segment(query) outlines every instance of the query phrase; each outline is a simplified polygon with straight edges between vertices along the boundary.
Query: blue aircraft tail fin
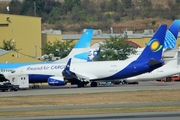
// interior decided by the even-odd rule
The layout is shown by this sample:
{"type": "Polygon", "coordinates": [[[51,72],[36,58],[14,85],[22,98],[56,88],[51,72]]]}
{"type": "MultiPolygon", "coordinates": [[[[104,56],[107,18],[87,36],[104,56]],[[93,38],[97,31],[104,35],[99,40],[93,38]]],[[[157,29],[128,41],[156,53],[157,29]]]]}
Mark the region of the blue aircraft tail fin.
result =
{"type": "Polygon", "coordinates": [[[141,54],[137,59],[137,60],[141,61],[145,61],[145,60],[149,61],[150,59],[161,60],[163,47],[164,45],[164,41],[167,28],[167,25],[163,24],[158,28],[158,29],[151,39],[148,43],[147,45],[141,54]]]}
{"type": "Polygon", "coordinates": [[[93,29],[86,29],[81,37],[76,44],[67,57],[64,58],[56,61],[54,62],[64,62],[66,63],[69,59],[74,57],[75,58],[77,59],[73,61],[75,62],[80,61],[87,61],[88,57],[88,54],[89,48],[91,44],[93,33],[93,29]]]}
{"type": "Polygon", "coordinates": [[[176,47],[176,43],[177,39],[180,26],[180,20],[174,20],[174,21],[166,32],[165,40],[164,43],[164,47],[162,48],[166,49],[169,48],[174,49],[176,47]]]}
{"type": "Polygon", "coordinates": [[[80,39],[79,40],[74,47],[75,48],[85,48],[90,47],[93,33],[93,29],[86,29],[84,33],[80,39]]]}

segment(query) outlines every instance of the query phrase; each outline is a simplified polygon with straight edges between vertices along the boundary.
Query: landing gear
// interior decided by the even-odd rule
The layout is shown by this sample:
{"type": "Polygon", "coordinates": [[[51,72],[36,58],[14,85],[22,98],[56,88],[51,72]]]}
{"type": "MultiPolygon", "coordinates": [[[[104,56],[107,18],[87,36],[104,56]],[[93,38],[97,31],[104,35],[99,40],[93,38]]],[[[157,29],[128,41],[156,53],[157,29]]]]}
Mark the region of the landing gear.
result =
{"type": "Polygon", "coordinates": [[[91,82],[90,86],[93,87],[97,87],[97,82],[91,82]]]}
{"type": "Polygon", "coordinates": [[[32,89],[39,89],[39,85],[37,85],[34,83],[32,87],[32,89]]]}
{"type": "Polygon", "coordinates": [[[78,85],[78,88],[84,87],[84,83],[80,81],[77,85],[78,85]]]}
{"type": "Polygon", "coordinates": [[[124,85],[128,84],[125,80],[121,80],[123,81],[120,81],[120,84],[124,85]]]}
{"type": "Polygon", "coordinates": [[[171,82],[172,80],[172,78],[171,77],[167,77],[166,80],[166,82],[171,82]]]}

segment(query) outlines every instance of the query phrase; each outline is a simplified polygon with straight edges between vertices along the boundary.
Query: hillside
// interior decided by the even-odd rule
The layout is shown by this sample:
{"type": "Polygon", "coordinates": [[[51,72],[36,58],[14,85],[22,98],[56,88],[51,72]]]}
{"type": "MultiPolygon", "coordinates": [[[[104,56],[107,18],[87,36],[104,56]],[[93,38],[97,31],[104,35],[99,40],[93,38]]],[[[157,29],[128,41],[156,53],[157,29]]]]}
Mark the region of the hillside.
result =
{"type": "MultiPolygon", "coordinates": [[[[114,33],[122,33],[126,28],[135,32],[143,32],[144,29],[156,29],[161,23],[165,23],[169,26],[173,20],[180,17],[180,13],[178,12],[180,9],[175,3],[175,0],[151,0],[150,4],[148,0],[147,1],[137,0],[124,0],[124,4],[122,0],[82,0],[78,3],[73,0],[68,0],[72,2],[64,2],[64,0],[58,0],[61,2],[56,2],[52,0],[48,0],[44,1],[37,1],[36,8],[37,8],[36,12],[37,16],[42,17],[42,30],[47,29],[60,29],[64,34],[69,33],[80,33],[84,28],[88,28],[101,29],[105,33],[110,33],[110,27],[114,27],[114,33]]],[[[30,16],[34,16],[33,1],[35,0],[24,0],[24,2],[19,2],[17,1],[9,3],[10,9],[10,14],[26,15],[30,16]]],[[[8,2],[0,2],[0,13],[6,13],[6,6],[8,6],[8,2]]]]}

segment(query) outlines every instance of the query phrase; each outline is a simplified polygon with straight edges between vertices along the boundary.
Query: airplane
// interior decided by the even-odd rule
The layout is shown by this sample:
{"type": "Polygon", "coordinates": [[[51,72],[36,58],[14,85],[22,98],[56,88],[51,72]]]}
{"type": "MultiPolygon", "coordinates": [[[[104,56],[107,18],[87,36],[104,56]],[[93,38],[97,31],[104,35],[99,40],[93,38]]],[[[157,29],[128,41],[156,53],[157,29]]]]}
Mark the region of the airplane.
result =
{"type": "MultiPolygon", "coordinates": [[[[174,49],[176,45],[176,40],[177,38],[180,25],[180,20],[174,20],[170,27],[169,28],[166,32],[165,43],[164,42],[165,46],[163,48],[163,52],[168,48],[174,49]]],[[[14,71],[14,69],[22,66],[36,64],[41,64],[40,62],[36,63],[37,62],[33,63],[35,62],[31,62],[29,63],[0,63],[0,74],[8,74],[13,71],[14,71]]],[[[89,62],[94,61],[96,61],[96,59],[98,56],[100,52],[100,48],[90,48],[87,61],[89,62]]],[[[134,54],[129,55],[128,60],[133,59],[131,60],[137,59],[137,57],[141,54],[144,49],[145,48],[137,48],[136,53],[134,54]]],[[[59,60],[53,62],[67,62],[68,60],[71,56],[70,54],[67,57],[59,60]]],[[[72,54],[76,52],[75,51],[73,48],[72,51],[74,51],[74,52],[71,52],[72,56],[74,55],[72,54]]],[[[90,47],[90,43],[88,43],[89,45],[90,47]]],[[[84,61],[83,58],[82,61],[84,61]]],[[[41,63],[44,64],[44,62],[41,63]]],[[[80,39],[79,42],[81,41],[80,39]]],[[[80,42],[79,44],[81,44],[80,42]]]]}
{"type": "MultiPolygon", "coordinates": [[[[92,39],[93,33],[93,29],[86,29],[86,30],[74,47],[71,51],[68,56],[63,59],[61,59],[55,62],[50,62],[51,63],[53,64],[62,63],[66,64],[66,59],[70,59],[68,58],[73,57],[76,59],[74,62],[85,62],[83,61],[87,62],[87,60],[89,52],[88,52],[92,39]]],[[[0,73],[0,80],[3,79],[10,79],[11,76],[10,75],[15,72],[15,69],[20,67],[25,66],[30,63],[8,63],[6,64],[2,64],[2,66],[0,66],[0,68],[2,71],[0,73]]],[[[48,63],[45,63],[41,62],[43,63],[29,64],[32,65],[38,65],[36,66],[40,65],[45,66],[47,64],[49,64],[49,62],[48,63]]],[[[36,87],[35,83],[42,83],[40,82],[29,82],[34,84],[33,88],[40,87],[37,85],[36,87]]],[[[57,68],[57,66],[54,67],[57,68]]],[[[18,75],[20,75],[19,73],[18,75]]],[[[47,83],[47,80],[46,81],[47,83]]]]}
{"type": "MultiPolygon", "coordinates": [[[[64,58],[54,61],[53,62],[67,62],[69,58],[70,58],[77,54],[82,52],[84,48],[86,52],[88,48],[89,49],[92,39],[92,34],[93,30],[91,29],[87,29],[87,32],[84,32],[84,34],[78,41],[74,47],[69,54],[69,55],[64,58]]],[[[13,71],[16,68],[27,65],[36,64],[43,64],[47,63],[47,62],[47,61],[45,62],[24,62],[10,63],[6,62],[8,63],[0,63],[0,73],[4,73],[13,71]]],[[[78,58],[78,56],[76,57],[78,61],[75,62],[87,61],[87,56],[89,56],[89,53],[87,52],[85,53],[83,54],[85,55],[80,56],[83,58],[78,58]]],[[[48,62],[49,63],[50,63],[52,62],[48,62]]]]}
{"type": "Polygon", "coordinates": [[[48,82],[49,85],[53,86],[57,86],[64,85],[69,82],[72,84],[76,84],[79,86],[77,87],[82,87],[91,81],[91,85],[92,87],[97,86],[97,84],[94,80],[99,80],[120,79],[130,77],[154,70],[155,69],[162,66],[164,63],[162,59],[161,61],[162,51],[167,27],[168,26],[164,24],[159,27],[159,28],[150,41],[142,53],[136,60],[130,61],[125,60],[119,61],[108,61],[86,62],[73,62],[74,58],[74,57],[69,59],[68,63],[50,63],[43,65],[42,64],[38,65],[22,66],[24,67],[17,68],[13,74],[28,74],[29,76],[29,83],[35,83],[48,82]]]}
{"type": "Polygon", "coordinates": [[[177,53],[174,58],[174,59],[171,60],[161,67],[160,67],[156,69],[151,72],[147,73],[149,72],[143,74],[127,78],[123,79],[123,82],[126,83],[132,83],[141,81],[145,81],[152,80],[150,81],[157,80],[167,77],[180,73],[180,53],[179,49],[177,53]]]}
{"type": "MultiPolygon", "coordinates": [[[[75,80],[84,81],[91,81],[91,87],[95,87],[97,86],[97,82],[96,81],[117,79],[121,79],[130,77],[142,74],[143,73],[150,72],[160,67],[164,64],[164,61],[161,59],[162,55],[162,51],[164,44],[164,42],[167,26],[168,25],[162,24],[158,29],[141,54],[136,60],[132,60],[110,61],[88,62],[90,63],[76,63],[78,64],[72,63],[71,65],[71,58],[68,62],[62,74],[63,74],[64,80],[68,80],[70,82],[74,82],[75,80]]],[[[51,78],[57,81],[61,79],[59,79],[55,77],[51,78]]],[[[81,85],[78,85],[83,87],[82,83],[81,85]]]]}

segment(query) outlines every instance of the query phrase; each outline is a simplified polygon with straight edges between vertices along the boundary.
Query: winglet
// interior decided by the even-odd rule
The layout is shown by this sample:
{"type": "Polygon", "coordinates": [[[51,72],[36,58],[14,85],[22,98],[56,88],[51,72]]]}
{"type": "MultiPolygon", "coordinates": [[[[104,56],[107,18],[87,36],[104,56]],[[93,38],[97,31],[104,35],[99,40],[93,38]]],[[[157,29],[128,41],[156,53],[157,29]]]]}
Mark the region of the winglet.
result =
{"type": "Polygon", "coordinates": [[[70,69],[71,59],[71,57],[68,61],[64,70],[70,75],[70,69]]]}
{"type": "Polygon", "coordinates": [[[166,34],[164,44],[164,49],[170,48],[173,49],[176,47],[176,43],[177,39],[180,26],[180,20],[174,20],[174,21],[166,32],[166,34]]]}
{"type": "Polygon", "coordinates": [[[167,25],[166,24],[162,24],[158,29],[154,35],[145,48],[141,54],[137,59],[137,60],[142,61],[146,61],[144,60],[148,61],[153,58],[154,59],[155,59],[159,61],[161,60],[163,47],[164,45],[164,41],[167,28],[167,25]]]}

